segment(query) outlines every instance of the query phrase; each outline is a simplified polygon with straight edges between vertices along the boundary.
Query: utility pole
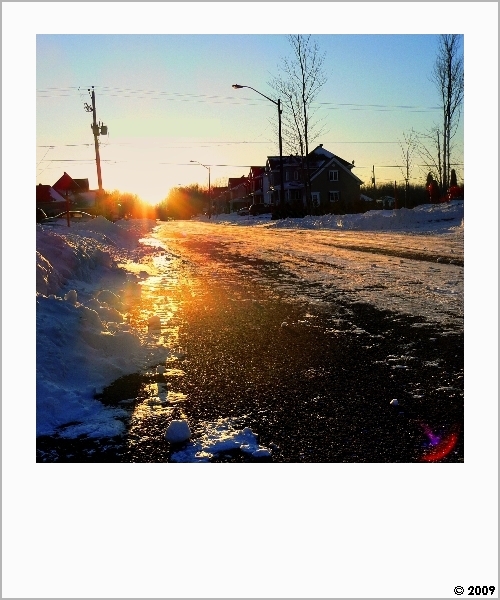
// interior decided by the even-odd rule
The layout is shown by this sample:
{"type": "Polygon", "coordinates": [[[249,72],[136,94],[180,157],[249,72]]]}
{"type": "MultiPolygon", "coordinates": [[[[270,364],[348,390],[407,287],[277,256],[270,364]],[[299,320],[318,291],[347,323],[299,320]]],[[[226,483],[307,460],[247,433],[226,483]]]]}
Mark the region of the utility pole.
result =
{"type": "Polygon", "coordinates": [[[100,134],[107,134],[107,126],[99,122],[99,124],[97,123],[96,114],[95,99],[95,95],[94,86],[92,86],[92,90],[88,89],[89,94],[91,95],[92,104],[90,107],[86,102],[84,107],[87,112],[92,112],[93,116],[93,123],[91,124],[91,128],[93,133],[95,146],[96,161],[98,184],[99,191],[102,191],[102,182],[100,160],[99,147],[99,143],[98,138],[100,134]]]}
{"type": "Polygon", "coordinates": [[[406,168],[405,189],[405,208],[408,208],[409,192],[409,150],[407,147],[406,158],[406,168]]]}

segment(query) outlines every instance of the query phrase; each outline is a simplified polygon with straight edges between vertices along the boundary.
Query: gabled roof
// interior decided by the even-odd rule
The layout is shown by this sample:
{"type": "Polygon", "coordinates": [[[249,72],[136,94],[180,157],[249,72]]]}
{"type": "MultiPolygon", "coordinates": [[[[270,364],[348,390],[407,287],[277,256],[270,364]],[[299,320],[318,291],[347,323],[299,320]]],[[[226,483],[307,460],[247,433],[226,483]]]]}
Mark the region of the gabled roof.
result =
{"type": "Polygon", "coordinates": [[[89,182],[88,178],[78,179],[73,179],[73,180],[79,187],[81,191],[85,192],[89,192],[89,182]]]}
{"type": "Polygon", "coordinates": [[[65,198],[61,195],[49,185],[39,184],[36,187],[36,202],[66,202],[65,198]]]}
{"type": "Polygon", "coordinates": [[[325,162],[311,177],[311,181],[314,179],[326,169],[335,166],[339,167],[346,172],[361,185],[364,182],[351,172],[352,167],[353,167],[352,163],[347,163],[342,159],[338,159],[340,158],[334,155],[331,159],[325,162]]]}
{"type": "MultiPolygon", "coordinates": [[[[318,176],[326,167],[337,166],[348,173],[352,177],[361,184],[364,184],[357,176],[352,173],[353,164],[332,153],[327,150],[320,144],[308,154],[308,158],[309,170],[314,171],[311,176],[311,180],[318,176]]],[[[283,164],[287,166],[300,166],[302,163],[302,157],[298,156],[283,156],[283,164]]],[[[273,171],[280,169],[280,158],[275,156],[268,156],[266,165],[273,171]]]]}
{"type": "Polygon", "coordinates": [[[265,172],[265,167],[263,166],[253,166],[251,167],[250,168],[250,175],[254,177],[257,177],[263,175],[265,172]]]}
{"type": "Polygon", "coordinates": [[[350,170],[353,168],[354,164],[349,162],[330,152],[323,148],[322,143],[309,153],[309,157],[315,157],[320,160],[327,160],[335,158],[337,162],[342,164],[342,165],[350,170]]]}
{"type": "Polygon", "coordinates": [[[228,181],[228,188],[233,188],[242,184],[248,184],[248,177],[244,176],[243,176],[239,178],[229,178],[228,181]]]}
{"type": "Polygon", "coordinates": [[[75,180],[73,180],[65,171],[63,175],[52,187],[57,191],[61,192],[71,191],[75,192],[79,191],[83,191],[75,180]]]}
{"type": "MultiPolygon", "coordinates": [[[[288,156],[283,156],[283,166],[299,166],[302,164],[302,160],[300,156],[296,155],[297,156],[290,155],[288,156]]],[[[267,159],[266,164],[271,170],[275,170],[280,168],[280,156],[268,156],[267,159]]]]}

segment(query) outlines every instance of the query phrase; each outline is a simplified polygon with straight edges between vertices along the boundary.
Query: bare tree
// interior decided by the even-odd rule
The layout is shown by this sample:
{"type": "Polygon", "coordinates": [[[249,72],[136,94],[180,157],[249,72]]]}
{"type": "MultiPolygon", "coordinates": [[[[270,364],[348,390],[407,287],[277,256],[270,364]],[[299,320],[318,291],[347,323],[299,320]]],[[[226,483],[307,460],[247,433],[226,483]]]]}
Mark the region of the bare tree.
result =
{"type": "Polygon", "coordinates": [[[460,118],[464,95],[464,68],[463,57],[460,52],[460,36],[456,34],[442,34],[440,38],[438,52],[431,79],[436,84],[440,96],[443,122],[440,139],[438,130],[437,142],[439,150],[440,181],[442,192],[449,188],[451,165],[452,140],[456,133],[460,118]]]}
{"type": "Polygon", "coordinates": [[[285,108],[282,120],[283,126],[283,137],[285,146],[290,154],[298,154],[304,159],[303,170],[303,178],[306,188],[306,201],[310,205],[310,177],[308,163],[309,146],[322,132],[319,126],[319,122],[313,118],[316,112],[312,105],[318,94],[326,82],[326,78],[323,68],[326,53],[320,53],[317,43],[312,40],[310,35],[288,35],[288,40],[292,50],[292,58],[283,58],[279,70],[279,74],[268,83],[281,99],[285,108]]]}
{"type": "Polygon", "coordinates": [[[400,166],[401,172],[405,180],[405,208],[408,208],[409,200],[409,181],[411,177],[411,173],[413,168],[413,157],[417,149],[418,142],[416,133],[413,130],[408,133],[403,133],[403,141],[399,141],[401,152],[402,162],[402,166],[400,166]]]}

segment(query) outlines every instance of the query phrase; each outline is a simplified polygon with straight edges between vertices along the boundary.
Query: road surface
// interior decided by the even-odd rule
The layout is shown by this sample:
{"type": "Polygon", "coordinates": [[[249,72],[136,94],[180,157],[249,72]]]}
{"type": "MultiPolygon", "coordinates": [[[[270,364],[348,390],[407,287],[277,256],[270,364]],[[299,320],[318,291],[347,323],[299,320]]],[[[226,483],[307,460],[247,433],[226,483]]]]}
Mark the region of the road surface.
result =
{"type": "Polygon", "coordinates": [[[237,450],[211,455],[210,462],[413,462],[424,460],[463,462],[463,239],[452,235],[432,236],[274,229],[266,226],[246,227],[187,221],[162,223],[150,242],[158,245],[158,255],[150,266],[151,277],[144,282],[142,300],[130,311],[131,324],[173,348],[165,373],[151,372],[123,379],[105,391],[101,401],[116,405],[135,396],[126,438],[71,450],[72,459],[135,462],[169,462],[178,448],[166,443],[164,433],[171,419],[187,419],[195,438],[216,422],[230,423],[233,428],[250,428],[271,456],[255,458],[237,450]],[[144,325],[153,314],[161,318],[161,331],[149,331],[144,325]]]}

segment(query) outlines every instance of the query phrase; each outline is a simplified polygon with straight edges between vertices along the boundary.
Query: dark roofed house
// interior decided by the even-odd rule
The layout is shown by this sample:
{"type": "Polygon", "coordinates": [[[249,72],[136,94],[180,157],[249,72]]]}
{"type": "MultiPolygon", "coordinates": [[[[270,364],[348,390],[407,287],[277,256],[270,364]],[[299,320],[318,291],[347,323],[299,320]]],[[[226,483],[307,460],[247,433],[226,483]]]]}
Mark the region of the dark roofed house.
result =
{"type": "Polygon", "coordinates": [[[91,208],[95,205],[97,192],[89,190],[89,182],[88,178],[72,179],[65,171],[63,175],[52,187],[64,197],[68,196],[73,208],[81,208],[87,210],[91,208]]]}
{"type": "MultiPolygon", "coordinates": [[[[311,185],[312,210],[316,209],[322,212],[344,212],[348,210],[355,210],[360,198],[360,187],[363,182],[351,172],[355,165],[326,150],[321,143],[307,157],[307,162],[304,157],[291,155],[283,158],[285,204],[293,207],[306,206],[306,189],[305,185],[308,169],[311,185]]],[[[270,179],[270,189],[273,195],[273,202],[278,203],[280,184],[280,158],[275,156],[267,157],[266,170],[270,179]]]]}
{"type": "Polygon", "coordinates": [[[226,204],[228,200],[228,190],[227,186],[212,186],[211,191],[213,210],[214,214],[219,214],[226,211],[226,204]]]}
{"type": "Polygon", "coordinates": [[[36,187],[36,202],[37,208],[41,208],[49,216],[54,216],[66,209],[66,199],[51,186],[50,185],[38,184],[36,187]]]}
{"type": "Polygon", "coordinates": [[[79,189],[78,191],[85,192],[89,192],[89,182],[88,178],[78,179],[77,180],[76,178],[72,180],[78,185],[79,189]]]}
{"type": "Polygon", "coordinates": [[[229,202],[229,208],[230,212],[249,205],[252,203],[252,199],[249,195],[249,179],[245,176],[238,178],[228,178],[229,202]]]}
{"type": "Polygon", "coordinates": [[[269,188],[268,179],[265,166],[251,166],[248,178],[249,182],[249,192],[252,198],[252,203],[255,204],[269,203],[268,193],[269,195],[269,188]]]}
{"type": "Polygon", "coordinates": [[[56,191],[64,195],[68,192],[68,194],[83,191],[75,180],[70,177],[65,171],[63,176],[52,186],[56,191]]]}
{"type": "Polygon", "coordinates": [[[358,212],[360,199],[360,187],[363,183],[352,171],[355,161],[349,162],[329,152],[320,145],[314,150],[309,155],[318,166],[311,176],[311,194],[313,203],[321,208],[321,212],[335,213],[358,212]]]}

